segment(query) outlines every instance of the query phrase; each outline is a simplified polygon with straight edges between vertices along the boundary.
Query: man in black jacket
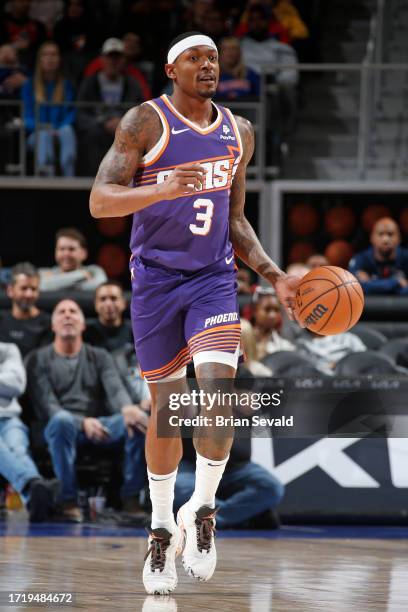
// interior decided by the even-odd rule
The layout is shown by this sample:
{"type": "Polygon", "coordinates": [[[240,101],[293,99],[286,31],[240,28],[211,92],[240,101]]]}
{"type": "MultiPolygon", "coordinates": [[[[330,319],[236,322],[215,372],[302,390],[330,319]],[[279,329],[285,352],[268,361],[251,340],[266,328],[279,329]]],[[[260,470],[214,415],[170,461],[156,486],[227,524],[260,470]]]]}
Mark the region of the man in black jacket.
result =
{"type": "Polygon", "coordinates": [[[80,142],[81,155],[79,162],[79,174],[90,176],[96,174],[101,159],[112,144],[116,128],[126,109],[143,101],[143,94],[140,86],[134,78],[124,72],[123,42],[119,39],[111,38],[106,40],[102,47],[103,65],[102,70],[82,81],[78,94],[78,102],[94,102],[100,104],[96,106],[89,105],[78,108],[77,125],[80,142]]]}
{"type": "Polygon", "coordinates": [[[80,522],[82,518],[77,502],[75,464],[77,447],[87,444],[110,446],[124,445],[123,487],[121,492],[125,510],[135,512],[137,508],[137,497],[145,482],[144,451],[144,434],[146,430],[148,417],[140,407],[132,404],[129,396],[122,383],[109,353],[103,349],[84,344],[82,338],[85,327],[84,316],[77,303],[66,298],[57,304],[52,314],[52,328],[55,334],[54,343],[35,352],[27,365],[29,393],[38,417],[46,424],[44,434],[52,459],[54,470],[61,482],[62,490],[63,514],[69,520],[80,522]]]}

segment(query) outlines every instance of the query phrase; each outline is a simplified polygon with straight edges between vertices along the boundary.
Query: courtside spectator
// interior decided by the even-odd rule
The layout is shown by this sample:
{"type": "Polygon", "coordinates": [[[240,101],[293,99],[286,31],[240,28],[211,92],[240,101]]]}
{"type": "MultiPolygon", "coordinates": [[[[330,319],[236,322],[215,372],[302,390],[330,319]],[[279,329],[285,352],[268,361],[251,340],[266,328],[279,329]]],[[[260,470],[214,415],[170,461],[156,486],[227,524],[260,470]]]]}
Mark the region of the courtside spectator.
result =
{"type": "Polygon", "coordinates": [[[278,84],[287,88],[293,88],[297,85],[298,79],[298,72],[296,67],[287,68],[284,66],[292,66],[297,64],[298,60],[295,52],[290,45],[280,42],[275,39],[270,37],[268,30],[268,20],[266,11],[264,7],[260,5],[255,5],[249,9],[248,18],[248,33],[242,38],[241,47],[245,64],[255,71],[256,73],[260,74],[262,67],[268,64],[279,64],[279,67],[272,69],[278,84]]]}
{"type": "Polygon", "coordinates": [[[289,275],[293,275],[295,276],[302,277],[310,271],[310,267],[306,264],[301,262],[296,262],[289,264],[286,269],[286,273],[289,275]]]}
{"type": "Polygon", "coordinates": [[[59,484],[55,481],[45,481],[41,476],[29,453],[29,440],[28,429],[19,417],[22,411],[18,398],[24,391],[26,384],[26,374],[19,350],[15,344],[0,342],[0,473],[20,495],[29,512],[30,520],[34,522],[47,520],[54,509],[59,484]]]}
{"type": "MultiPolygon", "coordinates": [[[[244,527],[246,522],[251,521],[251,526],[256,526],[258,521],[262,521],[264,526],[270,528],[280,526],[275,510],[284,495],[284,487],[280,481],[263,467],[251,461],[251,438],[236,437],[231,449],[228,462],[216,496],[215,505],[218,509],[217,516],[217,528],[222,529],[233,527],[244,527]]],[[[174,505],[176,510],[190,498],[194,490],[196,461],[196,453],[191,439],[183,438],[183,458],[178,467],[177,477],[175,487],[175,496],[174,505]]]]}
{"type": "Polygon", "coordinates": [[[223,12],[215,6],[207,13],[205,21],[201,29],[202,33],[210,37],[218,45],[221,38],[225,36],[228,33],[226,29],[226,24],[223,12]]]}
{"type": "Polygon", "coordinates": [[[282,316],[280,308],[280,304],[273,288],[260,288],[255,291],[254,296],[253,324],[257,347],[257,359],[261,360],[267,355],[277,351],[295,350],[295,346],[289,341],[282,337],[280,330],[282,323],[282,316]]]}
{"type": "Polygon", "coordinates": [[[44,25],[48,34],[52,37],[53,28],[56,21],[62,14],[64,6],[64,0],[32,0],[30,7],[30,17],[39,21],[44,25]]]}
{"type": "Polygon", "coordinates": [[[36,152],[39,174],[48,175],[55,175],[56,171],[55,165],[56,159],[55,145],[57,141],[59,146],[59,161],[61,172],[64,176],[74,176],[75,172],[76,150],[76,136],[73,127],[75,116],[75,110],[73,106],[68,104],[74,100],[74,92],[72,84],[65,78],[62,70],[60,54],[57,44],[50,42],[46,42],[39,48],[34,76],[24,83],[22,90],[22,99],[24,103],[24,119],[26,129],[29,135],[27,140],[29,148],[33,149],[37,146],[36,152]]]}
{"type": "Polygon", "coordinates": [[[80,174],[92,176],[96,174],[100,161],[111,145],[113,141],[116,128],[126,109],[144,100],[142,90],[138,82],[128,74],[123,73],[123,42],[115,38],[110,38],[105,41],[102,48],[103,66],[100,71],[82,81],[78,95],[78,102],[96,102],[96,106],[81,107],[78,111],[77,125],[81,144],[80,174]]]}
{"type": "Polygon", "coordinates": [[[349,269],[358,279],[362,286],[364,293],[368,295],[377,294],[389,295],[393,294],[408,295],[408,249],[400,247],[401,237],[399,227],[392,218],[382,218],[375,223],[370,236],[371,246],[366,250],[355,255],[349,263],[349,269]]]}
{"type": "Polygon", "coordinates": [[[33,353],[27,366],[29,395],[39,419],[46,425],[44,434],[51,456],[54,469],[61,483],[63,508],[62,514],[65,519],[81,523],[82,515],[77,502],[76,470],[75,466],[77,447],[85,445],[97,445],[108,448],[124,448],[123,483],[121,492],[125,511],[141,515],[138,497],[145,482],[144,439],[148,418],[144,411],[132,404],[116,370],[112,358],[106,350],[84,344],[82,337],[85,326],[84,316],[77,303],[71,300],[63,300],[55,306],[52,317],[52,327],[55,334],[54,343],[33,353]]]}
{"type": "MultiPolygon", "coordinates": [[[[123,47],[123,70],[137,81],[141,89],[144,101],[152,98],[151,90],[147,80],[147,76],[152,83],[154,64],[151,62],[140,60],[141,54],[141,40],[140,36],[132,32],[128,32],[122,37],[123,47]]],[[[88,77],[102,70],[104,61],[103,56],[98,56],[91,61],[86,67],[83,76],[88,77]]]]}
{"type": "Polygon", "coordinates": [[[132,329],[129,321],[124,319],[124,315],[127,305],[122,286],[116,281],[108,280],[97,288],[95,294],[95,310],[98,316],[98,320],[89,322],[84,334],[84,339],[87,343],[104,348],[110,352],[123,382],[133,402],[148,407],[150,403],[150,395],[146,381],[142,378],[134,347],[134,343],[132,329]]]}
{"type": "Polygon", "coordinates": [[[267,30],[269,36],[283,43],[290,43],[290,36],[288,30],[280,20],[279,21],[270,7],[270,3],[264,2],[260,0],[249,0],[245,9],[241,16],[237,27],[234,32],[237,37],[243,37],[248,33],[249,29],[250,12],[253,8],[260,7],[264,13],[267,21],[267,30]]]}
{"type": "MultiPolygon", "coordinates": [[[[10,44],[5,44],[0,47],[0,100],[15,100],[20,98],[20,89],[27,79],[27,69],[19,63],[18,55],[14,47],[10,44]]],[[[14,109],[13,115],[17,114],[14,109]]],[[[3,109],[1,109],[2,115],[3,118],[3,109]]]]}
{"type": "Polygon", "coordinates": [[[306,260],[306,265],[309,269],[313,269],[322,266],[326,266],[330,265],[330,263],[326,256],[322,254],[317,253],[312,255],[306,260]]]}
{"type": "Polygon", "coordinates": [[[10,43],[17,50],[20,62],[32,68],[34,65],[36,53],[41,44],[46,40],[46,31],[42,23],[30,17],[31,0],[11,0],[6,7],[8,9],[0,23],[0,43],[10,43]]]}
{"type": "Polygon", "coordinates": [[[84,340],[90,344],[104,348],[110,352],[122,347],[125,343],[133,343],[133,337],[131,325],[128,320],[124,320],[123,315],[127,306],[122,287],[119,282],[108,280],[97,287],[95,293],[95,300],[94,307],[99,319],[89,322],[84,335],[84,340]]]}
{"type": "Polygon", "coordinates": [[[13,267],[11,271],[11,278],[7,288],[7,294],[11,301],[11,310],[2,314],[0,318],[0,341],[15,343],[24,357],[32,350],[38,348],[51,340],[51,319],[49,314],[39,310],[36,304],[39,297],[39,272],[33,265],[27,262],[23,262],[13,267]]]}
{"type": "Polygon", "coordinates": [[[304,330],[303,336],[297,340],[297,346],[299,350],[299,354],[305,356],[311,364],[324,374],[329,375],[333,375],[333,371],[340,359],[352,353],[365,351],[366,347],[359,337],[351,332],[347,332],[331,336],[324,336],[316,334],[308,330],[304,330]]]}
{"type": "Polygon", "coordinates": [[[22,111],[19,103],[21,87],[27,79],[28,72],[25,66],[20,65],[17,52],[11,44],[5,44],[0,47],[0,103],[4,103],[10,100],[10,104],[0,104],[0,174],[3,173],[3,168],[7,174],[10,163],[16,162],[16,156],[18,149],[18,139],[20,132],[22,117],[22,111]]]}
{"type": "Polygon", "coordinates": [[[97,14],[91,12],[90,8],[84,0],[68,0],[65,5],[64,13],[55,25],[53,38],[60,48],[64,61],[64,65],[70,77],[74,81],[75,85],[79,84],[85,67],[92,57],[97,53],[102,41],[100,33],[102,29],[97,14]]]}
{"type": "Polygon", "coordinates": [[[51,268],[40,268],[40,287],[41,291],[57,291],[71,289],[87,291],[91,291],[95,290],[97,286],[106,281],[106,275],[103,269],[95,264],[91,265],[83,265],[88,256],[86,239],[82,233],[74,228],[63,228],[56,233],[55,252],[55,260],[57,265],[51,268]]]}
{"type": "Polygon", "coordinates": [[[245,319],[241,318],[241,341],[242,347],[245,357],[244,367],[255,377],[270,377],[272,373],[271,369],[261,363],[258,359],[258,352],[257,343],[254,330],[250,322],[245,319]]]}
{"type": "Polygon", "coordinates": [[[238,289],[237,291],[239,295],[252,295],[255,287],[253,285],[251,271],[247,268],[241,267],[237,269],[237,277],[238,289]]]}
{"type": "Polygon", "coordinates": [[[258,74],[244,64],[239,39],[232,37],[226,37],[221,40],[219,48],[220,76],[217,92],[217,99],[232,100],[240,101],[259,98],[260,89],[260,79],[258,74]]]}

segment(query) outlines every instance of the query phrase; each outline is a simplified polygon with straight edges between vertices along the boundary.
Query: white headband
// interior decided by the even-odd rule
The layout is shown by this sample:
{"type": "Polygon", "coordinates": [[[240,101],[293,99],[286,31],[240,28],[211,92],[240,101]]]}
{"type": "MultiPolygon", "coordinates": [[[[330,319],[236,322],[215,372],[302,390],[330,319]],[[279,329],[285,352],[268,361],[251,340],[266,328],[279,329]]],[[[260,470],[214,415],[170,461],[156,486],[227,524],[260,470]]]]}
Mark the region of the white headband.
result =
{"type": "Polygon", "coordinates": [[[209,37],[205,35],[192,35],[181,40],[175,44],[171,47],[168,53],[167,59],[167,63],[173,63],[181,53],[192,47],[202,45],[208,46],[216,50],[217,48],[215,42],[209,37]]]}

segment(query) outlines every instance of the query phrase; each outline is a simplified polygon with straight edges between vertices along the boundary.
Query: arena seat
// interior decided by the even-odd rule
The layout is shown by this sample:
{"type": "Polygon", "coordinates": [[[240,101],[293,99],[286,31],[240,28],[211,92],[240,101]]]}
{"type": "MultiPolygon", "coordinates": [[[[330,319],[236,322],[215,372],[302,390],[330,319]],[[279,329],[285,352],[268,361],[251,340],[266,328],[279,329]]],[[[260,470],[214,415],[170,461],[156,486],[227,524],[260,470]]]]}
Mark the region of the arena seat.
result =
{"type": "Polygon", "coordinates": [[[398,358],[403,350],[406,355],[408,352],[408,337],[398,339],[394,339],[387,342],[381,346],[380,351],[383,354],[389,357],[395,364],[399,364],[398,358]]]}
{"type": "Polygon", "coordinates": [[[369,350],[378,350],[381,346],[387,342],[386,336],[377,330],[366,326],[362,327],[362,326],[358,324],[352,328],[351,332],[358,336],[365,345],[369,350]]]}
{"type": "Polygon", "coordinates": [[[403,374],[408,375],[408,371],[395,365],[391,358],[384,354],[369,350],[364,352],[359,352],[353,353],[344,357],[338,362],[334,371],[336,376],[354,376],[374,374],[385,375],[392,375],[403,374]]]}
{"type": "Polygon", "coordinates": [[[277,351],[264,357],[261,361],[262,363],[271,369],[274,376],[323,376],[316,368],[312,366],[306,358],[300,356],[294,351],[277,351]]]}

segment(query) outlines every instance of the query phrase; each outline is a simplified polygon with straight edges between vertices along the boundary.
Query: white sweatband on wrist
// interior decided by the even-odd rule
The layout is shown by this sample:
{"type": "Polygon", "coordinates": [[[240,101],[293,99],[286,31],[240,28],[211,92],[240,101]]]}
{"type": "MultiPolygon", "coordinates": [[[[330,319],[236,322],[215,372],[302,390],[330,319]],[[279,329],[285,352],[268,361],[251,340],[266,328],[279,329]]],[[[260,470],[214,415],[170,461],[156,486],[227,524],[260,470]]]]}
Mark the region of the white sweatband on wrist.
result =
{"type": "Polygon", "coordinates": [[[200,34],[196,35],[192,35],[181,40],[175,44],[171,47],[168,53],[167,59],[167,63],[173,63],[181,53],[192,47],[204,45],[212,48],[217,51],[217,47],[214,41],[210,37],[200,34]]]}

